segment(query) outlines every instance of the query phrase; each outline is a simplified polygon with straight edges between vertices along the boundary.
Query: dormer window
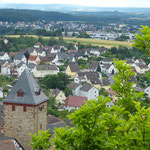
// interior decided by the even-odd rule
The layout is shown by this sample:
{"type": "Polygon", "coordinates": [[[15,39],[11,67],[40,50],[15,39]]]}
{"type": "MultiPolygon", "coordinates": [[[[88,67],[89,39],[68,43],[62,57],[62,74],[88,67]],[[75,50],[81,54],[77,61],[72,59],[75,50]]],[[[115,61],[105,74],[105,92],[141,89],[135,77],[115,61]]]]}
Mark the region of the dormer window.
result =
{"type": "Polygon", "coordinates": [[[41,93],[41,89],[38,87],[35,88],[35,93],[38,95],[42,94],[41,93]]]}
{"type": "Polygon", "coordinates": [[[24,95],[23,89],[22,91],[20,88],[17,92],[17,96],[19,97],[23,97],[24,95]]]}

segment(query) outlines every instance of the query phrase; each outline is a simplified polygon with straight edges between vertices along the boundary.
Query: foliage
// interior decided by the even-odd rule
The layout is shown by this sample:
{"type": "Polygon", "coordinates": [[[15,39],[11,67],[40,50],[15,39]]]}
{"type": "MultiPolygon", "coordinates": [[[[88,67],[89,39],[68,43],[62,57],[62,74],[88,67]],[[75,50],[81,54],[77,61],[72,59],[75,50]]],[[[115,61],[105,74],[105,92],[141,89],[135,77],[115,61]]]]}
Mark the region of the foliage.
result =
{"type": "Polygon", "coordinates": [[[66,87],[69,82],[69,76],[64,73],[60,72],[56,75],[48,75],[43,78],[43,80],[42,78],[40,82],[44,85],[45,85],[46,88],[51,89],[56,89],[57,88],[61,90],[65,90],[66,87]]]}
{"type": "Polygon", "coordinates": [[[14,80],[13,78],[5,76],[0,75],[0,87],[4,87],[8,84],[10,84],[11,85],[14,80]]]}
{"type": "Polygon", "coordinates": [[[103,96],[99,97],[97,101],[93,100],[89,101],[74,113],[69,116],[75,126],[72,128],[68,129],[68,127],[64,128],[60,128],[56,129],[55,133],[56,133],[55,137],[53,141],[55,145],[55,149],[72,150],[81,150],[79,149],[86,150],[117,150],[115,149],[122,150],[138,150],[136,149],[146,150],[150,149],[150,139],[149,135],[150,131],[149,127],[150,123],[150,108],[141,107],[140,102],[136,102],[143,97],[143,93],[137,93],[132,87],[133,83],[130,81],[130,77],[134,73],[130,70],[131,66],[127,65],[124,61],[115,60],[114,62],[116,69],[119,72],[114,76],[115,81],[113,85],[112,84],[112,89],[117,93],[118,103],[110,108],[106,108],[106,103],[111,101],[108,97],[104,98],[103,96]]]}
{"type": "Polygon", "coordinates": [[[32,150],[49,150],[52,145],[51,144],[51,140],[50,142],[51,133],[50,135],[49,130],[45,131],[43,131],[39,130],[37,135],[36,133],[32,134],[30,133],[31,138],[30,145],[32,146],[32,150]]]}
{"type": "Polygon", "coordinates": [[[72,90],[70,88],[66,87],[64,91],[66,97],[69,97],[67,96],[72,95],[72,90]]]}
{"type": "Polygon", "coordinates": [[[139,48],[137,49],[141,49],[149,58],[150,56],[150,28],[147,26],[140,26],[143,28],[140,30],[140,34],[137,34],[135,35],[136,39],[135,38],[133,46],[139,48]]]}
{"type": "Polygon", "coordinates": [[[82,59],[78,59],[78,61],[77,61],[80,67],[80,69],[87,69],[89,65],[88,66],[88,61],[82,59]]]}
{"type": "Polygon", "coordinates": [[[101,88],[99,91],[99,95],[101,96],[102,95],[106,97],[108,96],[108,94],[104,88],[101,88]]]}

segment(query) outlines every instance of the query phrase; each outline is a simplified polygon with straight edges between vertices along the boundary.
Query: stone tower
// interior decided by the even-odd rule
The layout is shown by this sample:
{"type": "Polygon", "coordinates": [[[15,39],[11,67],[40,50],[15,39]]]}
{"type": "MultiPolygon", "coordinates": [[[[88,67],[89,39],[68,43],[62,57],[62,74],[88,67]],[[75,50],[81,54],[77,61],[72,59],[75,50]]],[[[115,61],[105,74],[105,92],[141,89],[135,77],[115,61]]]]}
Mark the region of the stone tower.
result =
{"type": "Polygon", "coordinates": [[[47,102],[48,98],[41,90],[39,86],[28,69],[25,69],[25,70],[22,74],[18,80],[16,84],[12,89],[10,93],[3,102],[4,104],[4,135],[7,136],[16,138],[25,149],[26,150],[30,150],[32,146],[28,146],[31,138],[28,133],[37,133],[39,129],[40,130],[46,130],[47,122],[47,102]]]}

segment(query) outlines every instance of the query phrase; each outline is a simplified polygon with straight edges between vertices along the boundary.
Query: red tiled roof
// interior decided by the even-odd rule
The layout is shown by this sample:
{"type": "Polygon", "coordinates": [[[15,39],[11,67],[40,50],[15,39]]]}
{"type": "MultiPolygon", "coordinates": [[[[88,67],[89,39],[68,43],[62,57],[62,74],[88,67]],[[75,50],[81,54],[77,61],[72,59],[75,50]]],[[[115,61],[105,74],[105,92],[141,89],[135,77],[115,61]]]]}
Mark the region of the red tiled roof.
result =
{"type": "Polygon", "coordinates": [[[107,90],[106,91],[106,92],[112,95],[114,95],[118,94],[110,89],[109,89],[107,90]]]}
{"type": "Polygon", "coordinates": [[[13,56],[17,54],[17,52],[10,52],[9,55],[9,57],[13,56]]]}
{"type": "Polygon", "coordinates": [[[35,61],[37,57],[38,56],[32,56],[30,55],[28,60],[35,61]]]}
{"type": "Polygon", "coordinates": [[[85,101],[87,101],[87,97],[75,96],[70,95],[70,97],[69,95],[65,101],[65,106],[74,107],[80,107],[80,106],[85,104],[84,100],[85,101]]]}

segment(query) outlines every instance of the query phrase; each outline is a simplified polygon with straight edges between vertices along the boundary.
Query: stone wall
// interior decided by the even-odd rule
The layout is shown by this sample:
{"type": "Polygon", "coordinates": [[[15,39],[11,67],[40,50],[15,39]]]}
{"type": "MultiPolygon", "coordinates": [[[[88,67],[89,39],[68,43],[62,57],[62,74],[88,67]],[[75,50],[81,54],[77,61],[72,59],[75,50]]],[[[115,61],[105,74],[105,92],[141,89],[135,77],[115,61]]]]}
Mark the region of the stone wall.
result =
{"type": "Polygon", "coordinates": [[[27,106],[26,107],[26,112],[22,111],[24,106],[17,105],[13,105],[15,106],[15,111],[12,111],[12,105],[10,104],[4,104],[4,132],[5,136],[13,137],[16,138],[25,149],[26,150],[31,150],[31,146],[29,146],[29,145],[31,138],[29,134],[30,133],[37,133],[41,126],[42,126],[42,130],[46,130],[47,118],[47,102],[35,107],[27,106]],[[39,107],[45,108],[39,111],[39,107]]]}

